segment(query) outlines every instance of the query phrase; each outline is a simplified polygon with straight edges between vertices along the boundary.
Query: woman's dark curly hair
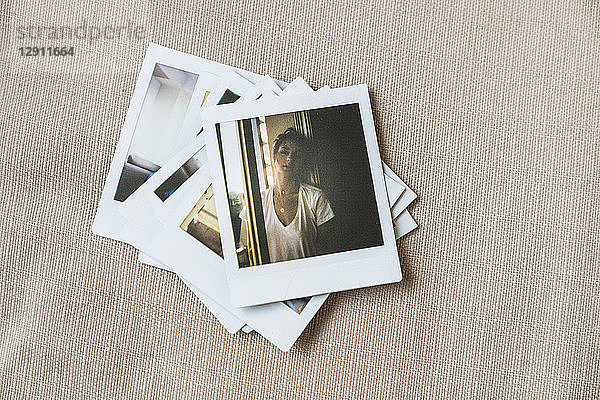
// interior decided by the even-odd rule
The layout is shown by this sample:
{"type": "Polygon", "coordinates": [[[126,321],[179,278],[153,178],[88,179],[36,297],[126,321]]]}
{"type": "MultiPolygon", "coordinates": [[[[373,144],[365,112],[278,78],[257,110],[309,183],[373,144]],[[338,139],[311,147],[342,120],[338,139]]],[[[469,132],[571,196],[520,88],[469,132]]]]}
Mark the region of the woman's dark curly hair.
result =
{"type": "Polygon", "coordinates": [[[290,127],[276,137],[273,142],[273,157],[277,154],[281,146],[286,142],[294,142],[298,146],[302,156],[302,164],[300,170],[300,176],[303,182],[307,182],[307,175],[311,167],[311,144],[309,139],[304,135],[300,133],[294,128],[290,127]]]}

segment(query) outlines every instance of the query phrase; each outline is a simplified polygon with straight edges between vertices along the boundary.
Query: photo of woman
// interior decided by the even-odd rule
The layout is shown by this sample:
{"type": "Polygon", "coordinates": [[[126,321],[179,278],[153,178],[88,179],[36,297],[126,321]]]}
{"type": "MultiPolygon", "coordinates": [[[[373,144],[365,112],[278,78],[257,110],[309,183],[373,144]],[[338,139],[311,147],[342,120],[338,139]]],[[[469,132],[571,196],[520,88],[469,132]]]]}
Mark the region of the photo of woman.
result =
{"type": "Polygon", "coordinates": [[[300,259],[382,245],[383,241],[360,114],[357,103],[338,106],[271,115],[221,123],[218,128],[217,135],[225,181],[238,264],[242,268],[300,259]]]}
{"type": "MultiPolygon", "coordinates": [[[[310,144],[308,139],[293,128],[287,128],[285,132],[277,136],[273,144],[274,185],[261,192],[262,203],[268,247],[271,262],[283,261],[314,256],[327,249],[328,223],[334,217],[334,213],[329,202],[324,195],[322,190],[307,183],[307,173],[309,169],[310,151],[310,144]]],[[[239,216],[242,220],[242,237],[240,242],[241,248],[247,244],[248,214],[244,208],[239,216]]]]}

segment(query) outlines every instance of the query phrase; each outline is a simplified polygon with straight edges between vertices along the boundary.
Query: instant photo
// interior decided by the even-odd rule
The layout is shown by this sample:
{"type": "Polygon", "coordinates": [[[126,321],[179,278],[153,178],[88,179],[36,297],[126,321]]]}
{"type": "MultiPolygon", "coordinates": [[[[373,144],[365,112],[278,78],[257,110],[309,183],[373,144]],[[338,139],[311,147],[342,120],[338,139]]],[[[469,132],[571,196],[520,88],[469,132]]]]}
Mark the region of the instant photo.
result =
{"type": "Polygon", "coordinates": [[[354,288],[399,281],[401,275],[387,193],[366,86],[362,85],[325,92],[284,96],[276,101],[269,99],[252,104],[211,107],[201,112],[206,129],[210,168],[213,175],[220,229],[232,303],[236,306],[248,306],[354,288]]]}
{"type": "Polygon", "coordinates": [[[248,267],[384,245],[358,103],[240,120],[220,128],[217,133],[222,149],[226,186],[239,266],[248,267]]]}

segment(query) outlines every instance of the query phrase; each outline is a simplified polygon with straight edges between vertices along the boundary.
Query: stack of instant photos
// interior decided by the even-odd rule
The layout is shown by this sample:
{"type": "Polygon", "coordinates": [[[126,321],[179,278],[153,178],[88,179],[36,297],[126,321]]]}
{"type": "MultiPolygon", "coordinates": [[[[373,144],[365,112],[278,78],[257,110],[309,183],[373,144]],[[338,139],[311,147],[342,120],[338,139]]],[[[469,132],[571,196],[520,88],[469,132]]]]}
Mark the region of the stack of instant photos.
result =
{"type": "Polygon", "coordinates": [[[401,281],[402,275],[395,241],[418,226],[406,208],[417,196],[380,158],[367,86],[362,85],[333,89],[326,87],[314,91],[299,77],[290,84],[152,44],[145,56],[93,224],[93,233],[128,243],[140,250],[139,261],[175,272],[230,333],[256,331],[283,351],[288,351],[331,292],[401,281]]]}

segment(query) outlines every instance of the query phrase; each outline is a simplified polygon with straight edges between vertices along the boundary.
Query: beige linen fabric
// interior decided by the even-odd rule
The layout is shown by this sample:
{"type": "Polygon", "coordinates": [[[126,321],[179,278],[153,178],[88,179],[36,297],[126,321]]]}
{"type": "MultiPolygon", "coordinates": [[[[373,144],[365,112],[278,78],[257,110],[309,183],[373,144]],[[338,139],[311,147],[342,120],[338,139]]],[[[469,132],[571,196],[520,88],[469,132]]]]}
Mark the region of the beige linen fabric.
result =
{"type": "Polygon", "coordinates": [[[414,1],[249,1],[69,2],[50,3],[10,0],[0,5],[3,45],[0,78],[0,398],[430,398],[600,398],[600,266],[600,128],[599,6],[597,1],[414,1]],[[284,80],[302,76],[314,87],[366,83],[370,86],[382,157],[421,197],[410,209],[421,227],[398,243],[405,276],[403,283],[333,294],[290,352],[283,353],[255,333],[230,336],[174,274],[138,264],[133,247],[91,235],[91,224],[148,41],[284,80]],[[62,23],[142,20],[148,38],[114,45],[105,40],[89,48],[73,41],[82,63],[79,68],[67,61],[20,57],[13,24],[44,23],[46,17],[62,23]]]}

